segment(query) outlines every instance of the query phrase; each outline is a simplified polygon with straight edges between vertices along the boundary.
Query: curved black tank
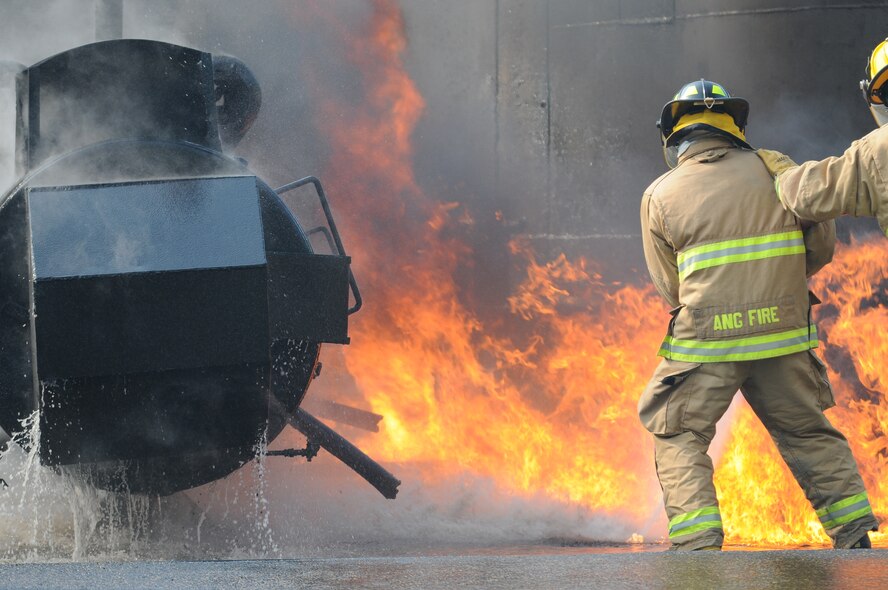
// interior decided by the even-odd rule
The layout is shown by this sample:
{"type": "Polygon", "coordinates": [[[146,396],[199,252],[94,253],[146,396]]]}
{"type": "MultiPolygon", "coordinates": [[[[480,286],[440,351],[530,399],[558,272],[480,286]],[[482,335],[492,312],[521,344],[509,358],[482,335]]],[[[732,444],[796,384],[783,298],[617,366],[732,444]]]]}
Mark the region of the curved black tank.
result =
{"type": "Polygon", "coordinates": [[[39,456],[42,463],[74,471],[101,487],[164,494],[206,483],[228,474],[256,454],[258,445],[277,436],[298,406],[311,382],[322,342],[347,343],[349,259],[342,255],[315,255],[303,229],[278,196],[241,162],[222,153],[223,145],[238,140],[255,117],[261,95],[251,74],[233,82],[241,65],[200,51],[155,41],[115,40],[74,48],[23,70],[18,77],[17,167],[23,179],[0,200],[0,426],[8,432],[21,431],[21,421],[39,410],[39,456]],[[241,95],[224,96],[231,87],[241,95]]]}

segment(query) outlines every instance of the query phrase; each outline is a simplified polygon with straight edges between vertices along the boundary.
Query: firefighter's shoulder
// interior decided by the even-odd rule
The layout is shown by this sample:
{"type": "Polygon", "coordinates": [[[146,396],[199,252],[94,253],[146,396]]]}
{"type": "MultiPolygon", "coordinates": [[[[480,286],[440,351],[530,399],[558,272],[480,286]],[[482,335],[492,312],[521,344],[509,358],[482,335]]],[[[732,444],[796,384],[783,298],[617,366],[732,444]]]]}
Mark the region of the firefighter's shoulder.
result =
{"type": "Polygon", "coordinates": [[[855,144],[862,143],[866,143],[870,149],[876,150],[880,153],[882,158],[885,158],[888,151],[888,125],[884,125],[877,128],[858,140],[852,143],[853,148],[855,144]]]}
{"type": "Polygon", "coordinates": [[[644,192],[644,194],[652,198],[656,198],[657,194],[662,193],[661,186],[664,182],[676,172],[678,168],[674,168],[667,171],[661,175],[650,184],[644,192]]]}

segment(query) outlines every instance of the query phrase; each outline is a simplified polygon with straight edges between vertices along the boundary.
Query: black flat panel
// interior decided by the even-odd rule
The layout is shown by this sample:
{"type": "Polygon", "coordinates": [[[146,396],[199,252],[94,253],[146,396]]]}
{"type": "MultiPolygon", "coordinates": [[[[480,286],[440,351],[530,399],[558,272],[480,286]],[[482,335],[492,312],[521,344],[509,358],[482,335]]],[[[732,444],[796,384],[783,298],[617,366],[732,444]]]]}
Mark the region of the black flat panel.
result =
{"type": "Polygon", "coordinates": [[[289,338],[293,339],[345,344],[349,342],[347,329],[348,289],[348,270],[350,261],[349,257],[268,252],[268,291],[270,330],[273,339],[289,338]]]}
{"type": "Polygon", "coordinates": [[[160,373],[54,380],[43,383],[41,422],[41,461],[51,465],[160,457],[170,457],[226,449],[244,449],[248,455],[265,428],[268,411],[268,364],[169,371],[160,373]]]}
{"type": "Polygon", "coordinates": [[[38,280],[35,284],[37,368],[41,380],[56,378],[156,371],[178,368],[229,365],[268,361],[268,329],[265,267],[242,267],[238,268],[117,275],[64,279],[38,280]]]}
{"type": "Polygon", "coordinates": [[[34,269],[37,278],[60,277],[261,265],[265,263],[263,231],[255,176],[245,176],[66,187],[32,188],[28,193],[34,269]]]}

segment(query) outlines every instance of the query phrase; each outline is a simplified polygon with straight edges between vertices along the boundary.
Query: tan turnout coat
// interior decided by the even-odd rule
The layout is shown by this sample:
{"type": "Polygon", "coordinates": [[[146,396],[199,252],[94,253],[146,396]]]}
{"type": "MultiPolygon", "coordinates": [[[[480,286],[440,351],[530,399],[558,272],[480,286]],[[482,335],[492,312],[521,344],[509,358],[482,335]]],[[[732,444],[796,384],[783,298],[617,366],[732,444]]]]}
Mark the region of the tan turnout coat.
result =
{"type": "Polygon", "coordinates": [[[742,361],[776,357],[817,347],[816,331],[811,323],[809,293],[806,280],[831,260],[835,242],[834,221],[819,223],[803,231],[798,218],[780,205],[769,171],[753,151],[737,148],[726,140],[715,138],[695,142],[679,160],[679,165],[656,180],[644,193],[641,208],[642,235],[645,256],[653,283],[672,308],[673,318],[659,354],[667,358],[692,362],[742,361]]]}

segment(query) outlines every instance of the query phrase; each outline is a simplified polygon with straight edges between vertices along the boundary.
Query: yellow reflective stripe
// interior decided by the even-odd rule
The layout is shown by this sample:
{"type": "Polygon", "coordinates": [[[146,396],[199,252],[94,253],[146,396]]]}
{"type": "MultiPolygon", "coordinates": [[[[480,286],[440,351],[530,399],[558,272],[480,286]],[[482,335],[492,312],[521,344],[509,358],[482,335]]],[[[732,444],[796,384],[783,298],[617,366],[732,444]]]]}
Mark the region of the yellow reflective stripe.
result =
{"type": "Polygon", "coordinates": [[[669,537],[673,538],[690,534],[706,529],[717,528],[722,528],[722,523],[719,510],[717,506],[710,506],[687,513],[676,516],[669,523],[669,537]]]}
{"type": "Polygon", "coordinates": [[[805,254],[806,250],[804,245],[793,246],[780,248],[776,248],[755,252],[746,253],[742,254],[728,255],[692,263],[679,273],[679,279],[682,280],[688,275],[698,270],[740,262],[752,261],[775,257],[799,254],[805,254]]]}
{"type": "Polygon", "coordinates": [[[752,237],[736,239],[706,244],[692,248],[678,253],[677,260],[678,264],[680,264],[689,258],[701,254],[721,250],[745,246],[759,245],[795,239],[804,238],[802,230],[792,230],[778,233],[752,237]]]}
{"type": "Polygon", "coordinates": [[[780,356],[819,347],[815,326],[808,327],[756,337],[732,340],[711,341],[679,340],[667,335],[658,351],[658,355],[668,359],[689,362],[726,362],[756,360],[780,356]]]}
{"type": "Polygon", "coordinates": [[[817,516],[821,517],[827,514],[831,511],[835,511],[846,507],[864,500],[869,500],[865,491],[861,493],[842,500],[831,505],[816,511],[817,516]]]}
{"type": "Polygon", "coordinates": [[[719,529],[724,528],[721,519],[707,522],[702,522],[681,530],[669,534],[670,539],[701,531],[706,529],[717,528],[719,529]]]}
{"type": "Polygon", "coordinates": [[[710,506],[687,513],[682,514],[675,517],[671,520],[668,525],[670,529],[676,525],[696,518],[700,516],[719,513],[719,508],[716,506],[710,506]]]}
{"type": "Polygon", "coordinates": [[[728,340],[707,340],[705,341],[676,339],[671,336],[667,336],[666,339],[670,344],[689,348],[710,349],[731,348],[741,346],[749,346],[759,344],[763,344],[810,334],[816,336],[816,327],[812,325],[787,331],[768,334],[760,336],[728,340]]]}
{"type": "Polygon", "coordinates": [[[809,343],[799,343],[784,347],[769,349],[764,351],[748,352],[733,352],[722,355],[715,356],[683,353],[661,348],[658,353],[658,356],[672,360],[694,363],[717,362],[732,362],[762,360],[791,354],[819,347],[819,342],[814,341],[809,343]]]}
{"type": "Polygon", "coordinates": [[[677,260],[679,280],[684,280],[687,276],[695,271],[723,265],[805,253],[804,235],[800,229],[776,233],[704,244],[678,253],[677,260]]]}
{"type": "Polygon", "coordinates": [[[726,92],[724,90],[720,85],[714,84],[712,86],[712,94],[715,95],[727,96],[726,92]]]}
{"type": "Polygon", "coordinates": [[[825,529],[830,529],[853,521],[872,513],[872,508],[868,505],[867,506],[849,514],[839,517],[827,522],[823,522],[822,525],[825,529]]]}

